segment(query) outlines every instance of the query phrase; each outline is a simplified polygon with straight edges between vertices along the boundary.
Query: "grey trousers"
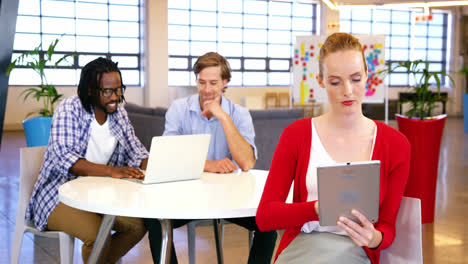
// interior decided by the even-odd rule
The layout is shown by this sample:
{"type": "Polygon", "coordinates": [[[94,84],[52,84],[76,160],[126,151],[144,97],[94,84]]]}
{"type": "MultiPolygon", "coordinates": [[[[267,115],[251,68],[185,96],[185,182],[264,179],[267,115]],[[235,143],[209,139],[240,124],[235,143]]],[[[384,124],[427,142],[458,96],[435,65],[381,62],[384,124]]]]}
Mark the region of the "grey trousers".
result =
{"type": "Polygon", "coordinates": [[[324,263],[329,264],[337,263],[358,264],[372,264],[362,247],[356,246],[349,237],[325,232],[319,232],[305,233],[301,232],[279,255],[275,263],[278,264],[320,264],[324,263]]]}

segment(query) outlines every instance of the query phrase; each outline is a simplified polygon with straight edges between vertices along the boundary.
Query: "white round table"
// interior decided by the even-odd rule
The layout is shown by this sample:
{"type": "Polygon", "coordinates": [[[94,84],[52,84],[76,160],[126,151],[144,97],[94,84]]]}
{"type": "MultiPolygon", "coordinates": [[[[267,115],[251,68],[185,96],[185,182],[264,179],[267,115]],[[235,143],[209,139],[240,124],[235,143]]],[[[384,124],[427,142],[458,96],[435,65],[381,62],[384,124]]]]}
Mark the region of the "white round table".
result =
{"type": "Polygon", "coordinates": [[[126,180],[107,177],[82,177],[63,184],[59,189],[59,198],[62,203],[78,209],[102,214],[104,215],[99,232],[88,262],[92,264],[96,262],[114,223],[116,216],[124,216],[144,218],[158,218],[161,222],[163,234],[163,245],[161,255],[161,263],[169,263],[172,240],[172,229],[170,219],[215,219],[245,217],[255,216],[268,173],[268,171],[254,170],[243,172],[239,171],[233,173],[225,174],[203,173],[200,180],[182,181],[147,185],[126,180]]]}

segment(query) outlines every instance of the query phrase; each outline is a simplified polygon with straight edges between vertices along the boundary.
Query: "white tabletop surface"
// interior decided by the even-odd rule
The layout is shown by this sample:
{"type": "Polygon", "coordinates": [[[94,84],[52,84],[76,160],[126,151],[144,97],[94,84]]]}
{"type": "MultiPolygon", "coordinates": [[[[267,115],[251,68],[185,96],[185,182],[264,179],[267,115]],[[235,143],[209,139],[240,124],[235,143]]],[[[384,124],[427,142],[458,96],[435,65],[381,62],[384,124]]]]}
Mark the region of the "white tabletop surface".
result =
{"type": "Polygon", "coordinates": [[[146,185],[125,180],[106,177],[82,177],[63,184],[59,189],[59,200],[69,206],[79,209],[103,214],[147,218],[178,219],[210,219],[255,216],[258,205],[262,194],[268,171],[252,170],[248,172],[240,171],[228,174],[203,173],[201,180],[196,180],[154,184],[146,185]]]}

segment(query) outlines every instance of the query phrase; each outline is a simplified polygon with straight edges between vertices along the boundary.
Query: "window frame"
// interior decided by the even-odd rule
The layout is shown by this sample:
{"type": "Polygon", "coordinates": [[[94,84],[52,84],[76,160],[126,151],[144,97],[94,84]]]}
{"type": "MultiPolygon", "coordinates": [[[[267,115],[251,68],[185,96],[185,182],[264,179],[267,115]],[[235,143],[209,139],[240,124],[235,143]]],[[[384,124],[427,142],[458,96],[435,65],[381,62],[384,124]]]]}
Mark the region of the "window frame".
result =
{"type": "MultiPolygon", "coordinates": [[[[427,21],[422,23],[416,24],[415,19],[416,15],[423,15],[422,11],[418,9],[407,9],[403,10],[399,9],[375,8],[369,9],[371,13],[371,19],[353,19],[353,8],[347,8],[350,17],[342,18],[340,13],[340,25],[343,21],[349,24],[349,31],[343,31],[353,34],[353,22],[370,23],[371,31],[367,34],[373,34],[376,30],[377,24],[386,24],[389,28],[389,34],[384,34],[386,37],[386,44],[390,43],[393,37],[408,37],[408,43],[407,48],[392,48],[392,45],[385,45],[386,59],[387,65],[393,65],[400,62],[405,62],[415,60],[415,50],[424,50],[426,59],[430,64],[437,65],[441,65],[441,70],[449,71],[449,57],[448,55],[450,51],[449,45],[450,39],[450,31],[449,27],[450,13],[445,10],[432,10],[432,12],[442,16],[442,24],[432,25],[427,21]],[[431,49],[427,43],[431,38],[428,32],[430,27],[442,27],[442,37],[436,37],[442,40],[442,49],[431,49]],[[418,38],[424,38],[426,42],[425,48],[416,48],[414,44],[416,40],[416,35],[415,30],[418,25],[422,25],[427,28],[425,36],[418,36],[418,38]],[[407,50],[408,60],[392,60],[392,52],[398,50],[407,50]],[[405,22],[394,21],[393,15],[398,12],[408,12],[409,20],[406,24],[405,22]],[[408,34],[394,34],[392,25],[408,25],[408,34]],[[442,55],[442,60],[429,60],[428,55],[431,50],[440,50],[442,55]],[[376,11],[389,11],[389,20],[376,20],[376,11]]],[[[404,72],[392,73],[387,76],[386,82],[389,87],[396,88],[407,87],[413,85],[414,82],[411,77],[408,71],[404,72]],[[406,75],[406,84],[391,84],[391,76],[400,75],[404,74],[406,75]]],[[[448,85],[446,78],[441,79],[441,85],[444,86],[448,85]]]]}
{"type": "MultiPolygon", "coordinates": [[[[53,36],[58,38],[67,37],[73,37],[76,51],[55,50],[54,55],[76,55],[67,59],[72,63],[69,65],[58,65],[55,69],[52,65],[48,65],[44,68],[51,70],[58,69],[67,69],[75,71],[75,81],[68,84],[56,84],[52,82],[51,84],[58,87],[62,87],[77,86],[80,78],[79,74],[84,65],[80,65],[79,60],[80,56],[90,56],[103,57],[110,60],[114,57],[129,57],[136,58],[136,64],[134,67],[122,66],[118,65],[123,75],[125,71],[138,71],[138,78],[137,83],[130,83],[127,87],[141,87],[144,81],[142,78],[143,65],[142,50],[143,52],[142,41],[143,37],[142,26],[142,13],[141,11],[144,6],[143,0],[138,0],[138,4],[133,4],[111,3],[108,1],[105,3],[89,0],[72,1],[66,0],[38,0],[39,14],[24,14],[18,13],[18,17],[34,17],[39,18],[39,32],[32,32],[16,31],[15,34],[31,35],[39,36],[39,43],[42,43],[42,50],[38,53],[42,60],[47,52],[47,48],[51,42],[45,42],[44,37],[53,36]],[[64,19],[72,19],[75,27],[73,34],[67,33],[62,34],[54,33],[46,33],[43,29],[43,18],[64,19]],[[97,37],[107,39],[107,52],[97,52],[81,51],[77,50],[77,37],[97,37]],[[63,2],[72,3],[74,7],[74,17],[64,16],[52,16],[43,14],[43,2],[63,2]],[[92,18],[81,18],[77,16],[77,3],[88,4],[94,4],[105,5],[107,9],[107,18],[100,19],[92,18]],[[77,24],[79,20],[94,21],[98,21],[105,22],[107,27],[107,35],[80,34],[76,34],[77,24]],[[136,23],[138,26],[138,36],[134,37],[111,35],[111,22],[121,22],[136,23]],[[138,51],[133,53],[111,52],[111,39],[115,38],[120,39],[130,39],[138,41],[138,51]],[[124,7],[136,7],[138,10],[138,17],[137,21],[132,20],[110,19],[110,8],[115,6],[124,7]]],[[[26,49],[13,49],[12,55],[12,60],[24,53],[28,52],[32,50],[26,49]]],[[[20,87],[31,86],[31,84],[13,83],[9,83],[9,86],[16,86],[20,87]]],[[[19,64],[16,68],[23,69],[28,68],[19,64]]]]}
{"type": "MultiPolygon", "coordinates": [[[[203,41],[192,39],[191,32],[192,25],[191,18],[192,11],[199,12],[215,13],[217,18],[216,26],[205,26],[205,27],[216,28],[216,40],[208,42],[216,44],[216,50],[213,51],[219,52],[228,60],[240,60],[240,68],[231,69],[233,74],[240,73],[242,76],[240,84],[229,83],[229,87],[288,87],[292,85],[292,80],[290,76],[288,79],[288,84],[276,84],[272,83],[270,73],[284,73],[291,74],[292,64],[292,54],[294,47],[295,37],[295,33],[300,32],[304,34],[317,34],[319,22],[319,4],[315,2],[299,3],[310,5],[311,9],[312,17],[298,16],[294,16],[293,11],[293,6],[294,2],[281,2],[281,4],[290,4],[290,15],[272,15],[270,12],[270,6],[271,0],[260,0],[255,2],[267,3],[266,13],[259,14],[257,13],[253,14],[245,10],[245,3],[253,1],[246,0],[242,0],[242,12],[225,11],[221,10],[219,4],[221,0],[215,0],[217,4],[216,10],[204,11],[190,9],[191,5],[194,0],[189,0],[189,9],[168,7],[168,12],[175,11],[181,11],[188,12],[190,17],[188,24],[183,24],[171,23],[169,18],[168,26],[185,26],[189,28],[189,38],[184,40],[167,38],[170,46],[172,41],[177,42],[188,42],[188,54],[184,55],[180,54],[172,54],[169,52],[169,60],[174,59],[187,59],[188,64],[186,68],[171,68],[169,63],[169,72],[187,72],[189,75],[187,84],[172,84],[169,76],[169,87],[179,87],[196,86],[193,70],[193,65],[197,58],[203,54],[194,55],[191,50],[191,46],[193,42],[199,43],[203,41]],[[222,41],[220,32],[223,28],[230,29],[240,29],[242,32],[242,41],[222,41]],[[221,43],[236,44],[240,44],[242,48],[242,56],[237,56],[225,55],[220,52],[221,43]],[[265,45],[266,49],[266,56],[245,56],[245,44],[256,44],[265,45]],[[223,26],[220,22],[220,18],[223,14],[232,15],[242,15],[242,25],[237,27],[229,26],[223,26]],[[267,33],[265,42],[245,41],[245,30],[263,30],[267,33]],[[291,53],[289,57],[270,57],[268,53],[270,45],[288,46],[291,53]],[[244,73],[266,73],[266,78],[265,83],[256,85],[246,84],[244,73]],[[271,17],[280,17],[287,18],[291,21],[289,29],[271,29],[269,25],[271,17]],[[266,17],[266,27],[259,29],[255,27],[245,25],[246,16],[259,16],[266,17]],[[272,31],[277,32],[283,31],[289,33],[290,39],[288,43],[274,43],[270,42],[269,37],[272,31]],[[294,30],[293,19],[295,18],[310,19],[313,28],[309,31],[294,30]],[[265,66],[264,70],[246,68],[246,63],[250,60],[265,60],[265,66]],[[280,69],[272,69],[270,65],[271,61],[288,61],[288,68],[280,69]]],[[[196,25],[196,27],[203,27],[203,26],[196,25]]]]}

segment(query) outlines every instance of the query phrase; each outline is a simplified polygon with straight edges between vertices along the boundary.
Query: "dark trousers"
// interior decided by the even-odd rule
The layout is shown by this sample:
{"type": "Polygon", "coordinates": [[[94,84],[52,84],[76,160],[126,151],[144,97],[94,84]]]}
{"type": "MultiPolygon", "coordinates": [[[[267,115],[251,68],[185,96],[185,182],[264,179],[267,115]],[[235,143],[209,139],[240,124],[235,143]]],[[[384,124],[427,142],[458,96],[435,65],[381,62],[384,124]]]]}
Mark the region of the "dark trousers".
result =
{"type": "MultiPolygon", "coordinates": [[[[236,224],[254,232],[253,244],[249,255],[248,264],[270,264],[276,241],[277,235],[276,231],[261,232],[258,228],[255,221],[255,217],[247,217],[245,218],[237,218],[227,219],[228,221],[236,224]]],[[[162,234],[160,222],[156,219],[144,219],[145,228],[147,228],[151,251],[154,263],[159,263],[160,259],[162,242],[162,234]]],[[[182,226],[193,220],[171,220],[172,226],[174,229],[182,226]]],[[[174,245],[172,242],[171,259],[171,264],[178,264],[174,245]]]]}

